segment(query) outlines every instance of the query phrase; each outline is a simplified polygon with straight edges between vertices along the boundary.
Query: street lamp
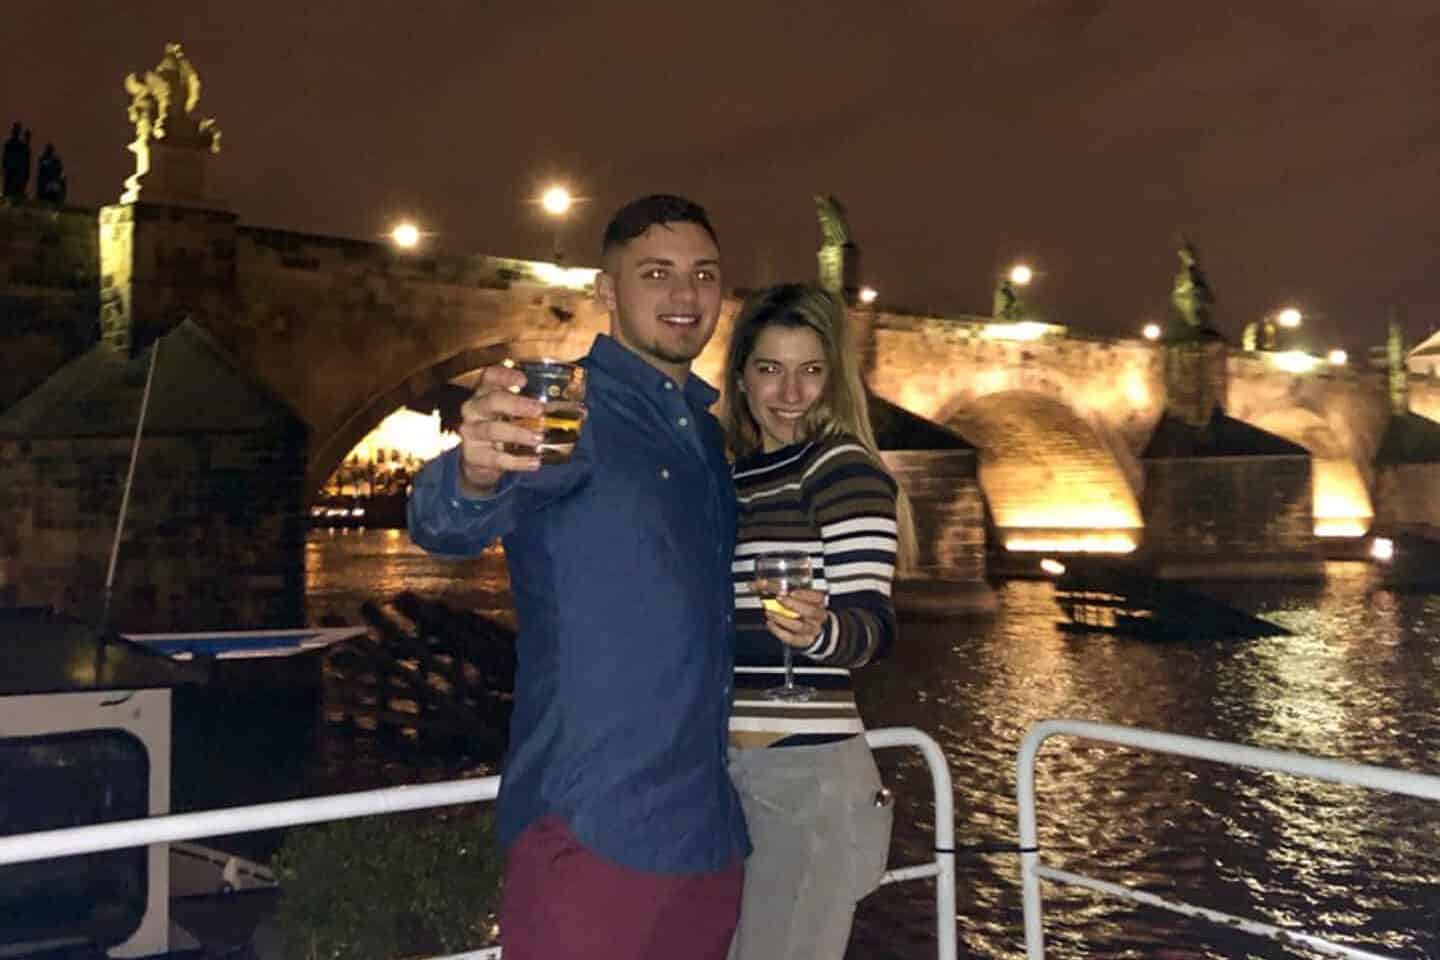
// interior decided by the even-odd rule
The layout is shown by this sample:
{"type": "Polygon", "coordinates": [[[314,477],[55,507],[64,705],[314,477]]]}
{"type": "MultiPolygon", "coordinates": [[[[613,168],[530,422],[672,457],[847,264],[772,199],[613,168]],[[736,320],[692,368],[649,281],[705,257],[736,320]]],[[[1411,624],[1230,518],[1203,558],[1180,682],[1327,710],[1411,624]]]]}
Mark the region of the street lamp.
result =
{"type": "Polygon", "coordinates": [[[859,289],[858,298],[861,303],[867,305],[874,304],[878,298],[878,291],[872,287],[866,286],[859,289]]]}
{"type": "Polygon", "coordinates": [[[417,225],[409,221],[404,221],[395,225],[390,232],[389,236],[393,244],[397,247],[404,250],[414,250],[420,242],[421,234],[417,225]]]}
{"type": "Polygon", "coordinates": [[[1022,263],[1012,267],[1008,274],[1009,281],[1016,286],[1025,287],[1033,280],[1033,271],[1029,266],[1022,263]]]}
{"type": "Polygon", "coordinates": [[[1161,336],[1162,330],[1159,324],[1151,322],[1144,325],[1142,332],[1145,339],[1152,341],[1158,340],[1161,336]]]}
{"type": "Polygon", "coordinates": [[[1348,356],[1347,351],[1340,349],[1333,349],[1328,352],[1327,357],[1328,362],[1334,366],[1344,366],[1348,361],[1348,356]]]}
{"type": "Polygon", "coordinates": [[[1279,326],[1285,329],[1296,329],[1301,325],[1303,316],[1300,310],[1294,307],[1288,307],[1280,310],[1276,318],[1279,326]]]}
{"type": "Polygon", "coordinates": [[[553,254],[555,263],[560,264],[563,259],[562,234],[565,218],[574,203],[574,198],[565,186],[553,185],[544,191],[540,198],[540,204],[545,213],[555,221],[553,254]]]}
{"type": "Polygon", "coordinates": [[[563,216],[568,212],[574,199],[566,188],[557,185],[549,188],[544,192],[541,198],[541,205],[547,213],[553,216],[563,216]]]}

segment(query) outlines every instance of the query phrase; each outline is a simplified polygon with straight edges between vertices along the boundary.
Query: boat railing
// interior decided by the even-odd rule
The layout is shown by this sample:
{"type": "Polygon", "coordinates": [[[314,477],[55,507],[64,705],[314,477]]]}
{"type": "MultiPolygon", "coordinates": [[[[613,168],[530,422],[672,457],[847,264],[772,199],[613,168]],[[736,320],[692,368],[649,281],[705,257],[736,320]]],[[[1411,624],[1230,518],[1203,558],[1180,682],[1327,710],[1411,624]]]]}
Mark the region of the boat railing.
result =
{"type": "MultiPolygon", "coordinates": [[[[498,795],[500,777],[486,777],[380,789],[11,835],[0,837],[0,866],[71,856],[383,814],[490,801],[498,795]]],[[[956,960],[956,928],[953,795],[948,765],[938,744],[921,730],[906,727],[876,729],[865,734],[871,749],[910,747],[920,752],[929,770],[934,796],[935,831],[933,860],[886,871],[882,884],[935,878],[937,960],[956,960]]],[[[502,956],[499,946],[455,955],[437,960],[490,960],[502,956]]]]}
{"type": "Polygon", "coordinates": [[[1103,723],[1064,719],[1043,721],[1030,728],[1019,750],[1017,793],[1025,944],[1027,960],[1042,960],[1045,955],[1041,880],[1071,885],[1220,925],[1323,955],[1368,960],[1393,960],[1385,955],[1328,940],[1313,934],[1279,927],[1188,902],[1163,898],[1148,892],[1042,863],[1037,828],[1035,762],[1042,745],[1053,736],[1070,736],[1130,747],[1135,749],[1349,785],[1440,801],[1440,777],[1295,753],[1103,723]]]}

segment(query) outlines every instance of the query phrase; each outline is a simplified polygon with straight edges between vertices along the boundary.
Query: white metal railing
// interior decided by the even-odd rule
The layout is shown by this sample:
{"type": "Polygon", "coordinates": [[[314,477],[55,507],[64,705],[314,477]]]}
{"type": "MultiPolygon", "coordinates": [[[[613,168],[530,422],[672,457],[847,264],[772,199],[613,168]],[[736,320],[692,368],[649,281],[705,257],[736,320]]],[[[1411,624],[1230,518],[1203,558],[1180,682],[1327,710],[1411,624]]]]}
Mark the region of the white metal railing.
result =
{"type": "MultiPolygon", "coordinates": [[[[0,836],[0,866],[77,855],[360,817],[493,800],[498,795],[499,776],[382,789],[5,836],[0,836]]],[[[949,767],[940,748],[926,733],[914,728],[883,728],[865,733],[871,749],[911,746],[923,755],[931,776],[935,810],[935,858],[931,862],[887,871],[881,882],[887,884],[932,877],[936,879],[937,960],[956,960],[956,942],[953,799],[949,767]]],[[[501,956],[499,947],[445,957],[438,960],[490,960],[501,956]]]]}
{"type": "Polygon", "coordinates": [[[1025,941],[1027,960],[1044,960],[1041,879],[1069,884],[1211,922],[1325,955],[1363,960],[1393,960],[1387,956],[1332,942],[1312,934],[1286,929],[1185,902],[1168,900],[1130,887],[1047,866],[1041,863],[1036,820],[1035,761],[1042,744],[1052,736],[1067,735],[1157,752],[1367,788],[1440,801],[1440,777],[1201,738],[1079,720],[1048,720],[1031,727],[1019,750],[1017,789],[1025,941]]]}
{"type": "Polygon", "coordinates": [[[920,751],[925,760],[931,776],[935,817],[934,859],[928,863],[886,871],[881,883],[886,884],[930,877],[936,877],[935,905],[938,960],[955,960],[957,953],[957,930],[953,790],[948,764],[940,747],[930,736],[913,727],[876,729],[865,734],[871,750],[904,746],[910,746],[920,751]]]}

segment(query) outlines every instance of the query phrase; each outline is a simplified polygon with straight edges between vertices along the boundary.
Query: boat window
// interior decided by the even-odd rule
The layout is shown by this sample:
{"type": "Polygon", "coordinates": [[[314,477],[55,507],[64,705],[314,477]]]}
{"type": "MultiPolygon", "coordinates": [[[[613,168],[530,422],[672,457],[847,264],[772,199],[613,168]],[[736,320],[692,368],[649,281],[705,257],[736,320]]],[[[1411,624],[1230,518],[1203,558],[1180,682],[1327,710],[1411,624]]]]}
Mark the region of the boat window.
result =
{"type": "MultiPolygon", "coordinates": [[[[146,817],[149,810],[149,758],[141,741],[121,730],[90,730],[81,732],[0,739],[0,835],[77,826],[146,817]]],[[[91,944],[103,948],[123,942],[140,926],[146,907],[148,881],[145,847],[0,867],[0,956],[13,955],[16,947],[27,944],[91,944]]]]}

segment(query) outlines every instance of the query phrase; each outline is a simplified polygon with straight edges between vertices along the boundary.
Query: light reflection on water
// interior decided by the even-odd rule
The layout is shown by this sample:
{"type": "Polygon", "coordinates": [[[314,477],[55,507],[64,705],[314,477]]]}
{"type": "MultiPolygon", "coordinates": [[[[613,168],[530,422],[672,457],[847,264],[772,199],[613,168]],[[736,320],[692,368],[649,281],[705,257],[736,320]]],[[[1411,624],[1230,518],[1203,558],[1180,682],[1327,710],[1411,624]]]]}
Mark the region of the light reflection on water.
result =
{"type": "MultiPolygon", "coordinates": [[[[1227,585],[1210,591],[1289,627],[1295,636],[1202,644],[1166,644],[1060,633],[1048,583],[1014,582],[1001,587],[1002,613],[991,622],[906,618],[893,659],[860,673],[860,697],[870,726],[915,725],[933,734],[948,754],[956,787],[957,840],[961,847],[1015,842],[1014,756],[1025,729],[1039,720],[1064,715],[1440,773],[1437,759],[1440,599],[1371,592],[1364,565],[1333,565],[1326,586],[1227,585]]],[[[1048,862],[1283,925],[1293,925],[1402,958],[1439,954],[1440,815],[1420,801],[1057,738],[1042,752],[1038,771],[1041,841],[1048,862]]],[[[407,589],[508,616],[505,570],[500,554],[458,563],[425,557],[398,532],[312,534],[307,561],[312,621],[331,611],[353,621],[358,603],[407,589]]],[[[1290,957],[1307,955],[1158,913],[1047,885],[1048,957],[1290,957]]],[[[1010,853],[967,851],[959,859],[961,955],[994,958],[1022,955],[1017,858],[1010,853]]],[[[930,885],[913,883],[882,889],[862,904],[850,957],[911,959],[934,956],[930,885]]],[[[916,863],[930,856],[929,778],[920,760],[886,750],[879,759],[901,805],[891,863],[916,863]]]]}

